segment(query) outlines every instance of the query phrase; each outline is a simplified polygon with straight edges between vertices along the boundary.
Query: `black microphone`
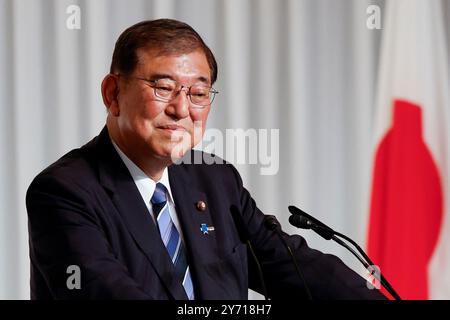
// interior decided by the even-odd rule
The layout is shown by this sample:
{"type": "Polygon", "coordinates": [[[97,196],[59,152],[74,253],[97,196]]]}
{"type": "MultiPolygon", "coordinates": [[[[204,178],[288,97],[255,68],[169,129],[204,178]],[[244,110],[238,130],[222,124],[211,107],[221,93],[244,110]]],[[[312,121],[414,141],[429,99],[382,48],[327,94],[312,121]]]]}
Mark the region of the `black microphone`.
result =
{"type": "MultiPolygon", "coordinates": [[[[292,215],[289,218],[289,222],[294,226],[305,229],[311,229],[327,240],[331,239],[343,246],[358,258],[358,259],[371,274],[373,274],[373,266],[376,266],[372,261],[356,242],[350,238],[340,233],[335,231],[321,222],[295,206],[289,206],[288,208],[292,215]],[[338,236],[351,243],[365,259],[360,256],[344,242],[335,236],[338,236]]],[[[396,300],[401,300],[400,296],[396,292],[380,272],[379,273],[380,279],[377,279],[396,300]]]]}
{"type": "Polygon", "coordinates": [[[267,228],[272,231],[276,233],[285,247],[288,252],[295,267],[297,273],[304,286],[306,295],[308,298],[308,300],[313,300],[313,299],[306,281],[304,277],[303,273],[299,266],[297,262],[297,260],[292,251],[292,250],[283,237],[282,238],[281,231],[281,227],[278,221],[275,216],[271,215],[266,215],[264,219],[264,223],[267,228]]]}
{"type": "Polygon", "coordinates": [[[327,227],[323,227],[322,225],[319,225],[306,217],[302,215],[296,214],[292,214],[289,218],[289,220],[290,224],[299,228],[306,229],[312,229],[318,233],[320,235],[327,240],[329,240],[333,238],[334,232],[333,230],[327,227]]]}
{"type": "Polygon", "coordinates": [[[266,300],[268,300],[267,290],[262,269],[259,261],[256,255],[250,242],[250,235],[248,229],[245,224],[243,220],[242,216],[238,208],[234,205],[230,206],[230,211],[240,239],[242,243],[246,243],[248,248],[251,253],[256,264],[260,281],[262,288],[263,294],[266,300]]]}

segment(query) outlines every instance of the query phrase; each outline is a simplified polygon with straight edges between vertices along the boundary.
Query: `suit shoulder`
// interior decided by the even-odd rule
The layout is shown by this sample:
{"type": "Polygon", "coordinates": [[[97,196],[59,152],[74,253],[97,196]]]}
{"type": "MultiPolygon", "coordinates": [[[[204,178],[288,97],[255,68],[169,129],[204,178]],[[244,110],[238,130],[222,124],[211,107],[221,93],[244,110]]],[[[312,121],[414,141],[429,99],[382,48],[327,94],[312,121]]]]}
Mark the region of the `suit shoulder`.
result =
{"type": "Polygon", "coordinates": [[[172,165],[170,169],[178,176],[182,175],[186,175],[192,182],[199,181],[203,184],[213,183],[228,184],[233,184],[236,186],[242,186],[242,181],[240,175],[233,165],[222,158],[216,155],[197,150],[193,150],[187,154],[178,162],[172,165]]]}
{"type": "Polygon", "coordinates": [[[95,156],[92,155],[88,144],[83,147],[71,150],[38,174],[31,183],[27,193],[31,192],[33,190],[41,190],[57,186],[62,187],[87,189],[90,182],[95,174],[93,163],[95,156]]]}
{"type": "Polygon", "coordinates": [[[188,153],[181,159],[175,164],[183,167],[189,170],[212,171],[224,171],[235,170],[233,165],[217,155],[198,150],[192,150],[188,153]]]}

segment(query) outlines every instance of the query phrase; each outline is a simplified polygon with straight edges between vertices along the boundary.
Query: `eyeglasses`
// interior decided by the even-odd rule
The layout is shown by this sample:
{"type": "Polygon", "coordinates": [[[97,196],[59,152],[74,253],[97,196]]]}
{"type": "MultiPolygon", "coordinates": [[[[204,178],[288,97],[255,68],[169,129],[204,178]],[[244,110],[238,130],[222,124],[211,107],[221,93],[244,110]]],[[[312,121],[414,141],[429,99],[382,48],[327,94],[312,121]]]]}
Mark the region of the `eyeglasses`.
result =
{"type": "Polygon", "coordinates": [[[192,108],[202,109],[212,104],[216,94],[220,92],[209,86],[199,84],[188,87],[181,85],[176,81],[171,79],[165,78],[155,80],[151,80],[139,77],[129,77],[146,82],[149,86],[153,88],[155,96],[164,102],[169,102],[176,98],[177,96],[184,88],[187,89],[186,93],[193,105],[192,108]]]}

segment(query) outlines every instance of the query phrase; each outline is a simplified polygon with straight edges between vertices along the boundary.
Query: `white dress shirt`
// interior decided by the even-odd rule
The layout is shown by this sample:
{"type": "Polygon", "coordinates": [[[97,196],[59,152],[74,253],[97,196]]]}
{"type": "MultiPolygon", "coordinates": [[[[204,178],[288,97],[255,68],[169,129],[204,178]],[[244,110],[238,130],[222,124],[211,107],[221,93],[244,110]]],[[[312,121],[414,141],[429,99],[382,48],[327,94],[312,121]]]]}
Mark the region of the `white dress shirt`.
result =
{"type": "Polygon", "coordinates": [[[168,194],[169,212],[173,222],[177,229],[180,235],[183,242],[184,242],[184,239],[182,231],[177,215],[171,191],[168,174],[168,170],[166,167],[164,170],[162,176],[160,180],[156,182],[147,176],[134,162],[129,159],[115,143],[111,138],[112,143],[114,147],[118,153],[120,157],[128,169],[141,196],[144,202],[147,207],[153,221],[156,223],[151,203],[151,199],[156,187],[156,183],[161,183],[167,188],[168,194]]]}

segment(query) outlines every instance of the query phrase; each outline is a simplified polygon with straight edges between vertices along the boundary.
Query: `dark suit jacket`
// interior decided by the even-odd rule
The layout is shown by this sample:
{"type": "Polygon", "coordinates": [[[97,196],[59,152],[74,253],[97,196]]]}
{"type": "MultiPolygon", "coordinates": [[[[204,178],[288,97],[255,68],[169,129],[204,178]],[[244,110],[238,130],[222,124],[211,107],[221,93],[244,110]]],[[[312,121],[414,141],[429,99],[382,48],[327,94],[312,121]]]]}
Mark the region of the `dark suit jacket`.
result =
{"type": "MultiPolygon", "coordinates": [[[[105,127],[100,135],[81,148],[71,151],[38,175],[29,187],[26,200],[29,219],[29,236],[31,267],[31,299],[188,299],[179,279],[175,276],[174,268],[154,223],[128,170],[113,147],[105,127]],[[66,281],[73,274],[66,269],[73,264],[80,267],[81,289],[68,289],[66,281]]],[[[178,216],[183,230],[196,295],[196,299],[247,299],[248,288],[262,292],[254,262],[247,254],[247,246],[241,242],[229,209],[234,204],[241,213],[262,266],[271,298],[305,298],[303,285],[296,273],[293,264],[279,238],[263,226],[264,216],[242,184],[241,178],[231,164],[195,165],[182,164],[169,166],[169,178],[178,216]],[[203,235],[200,226],[204,223],[216,229],[203,235]],[[205,211],[198,210],[196,204],[200,199],[208,205],[205,211]]],[[[302,237],[282,234],[294,250],[314,299],[336,299],[383,298],[376,290],[368,290],[364,280],[335,257],[309,248],[302,237]]]]}

